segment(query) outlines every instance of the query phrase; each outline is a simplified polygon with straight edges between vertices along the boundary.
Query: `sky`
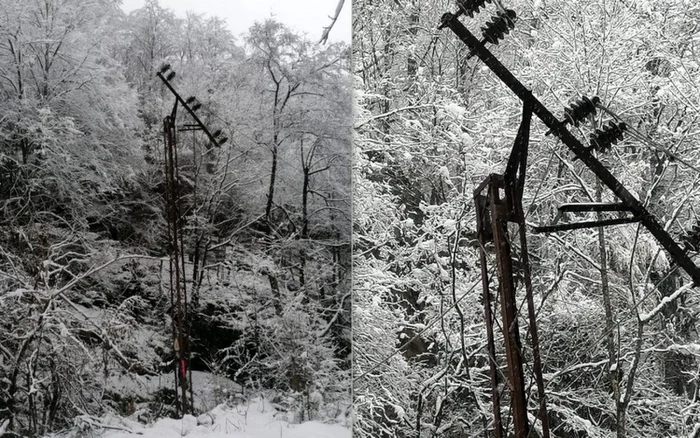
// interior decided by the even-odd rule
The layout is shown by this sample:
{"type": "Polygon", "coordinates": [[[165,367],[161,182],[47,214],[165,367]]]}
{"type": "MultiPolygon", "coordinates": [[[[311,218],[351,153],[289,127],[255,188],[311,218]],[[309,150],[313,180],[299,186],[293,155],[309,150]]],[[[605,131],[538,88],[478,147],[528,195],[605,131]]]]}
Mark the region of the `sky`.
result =
{"type": "MultiPolygon", "coordinates": [[[[330,16],[334,15],[338,0],[160,0],[159,3],[162,7],[173,10],[179,17],[184,17],[187,11],[220,17],[226,20],[233,34],[238,37],[244,33],[257,21],[263,21],[267,18],[273,17],[290,28],[300,33],[305,34],[313,41],[318,41],[322,35],[323,29],[331,23],[330,16]]],[[[351,38],[351,0],[345,0],[341,15],[332,30],[329,38],[330,42],[344,41],[350,44],[351,38]]],[[[123,0],[122,8],[126,13],[144,6],[145,0],[123,0]]]]}

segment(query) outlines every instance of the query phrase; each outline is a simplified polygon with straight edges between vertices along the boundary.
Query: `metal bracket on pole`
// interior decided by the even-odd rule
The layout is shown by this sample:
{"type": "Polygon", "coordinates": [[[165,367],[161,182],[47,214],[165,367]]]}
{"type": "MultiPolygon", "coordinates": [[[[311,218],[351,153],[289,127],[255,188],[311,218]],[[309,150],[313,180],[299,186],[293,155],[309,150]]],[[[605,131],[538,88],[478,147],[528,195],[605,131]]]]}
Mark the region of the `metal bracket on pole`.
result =
{"type": "MultiPolygon", "coordinates": [[[[211,134],[205,124],[201,121],[192,108],[177,92],[170,83],[167,79],[162,73],[158,72],[157,75],[171,92],[172,92],[176,99],[174,111],[178,103],[184,107],[185,109],[209,139],[213,145],[218,146],[224,142],[220,140],[222,139],[217,139],[215,135],[211,134]]],[[[174,116],[172,120],[175,120],[174,116]]]]}
{"type": "Polygon", "coordinates": [[[537,226],[533,227],[533,232],[538,233],[547,233],[559,231],[606,226],[639,222],[637,217],[632,217],[592,221],[588,221],[559,225],[558,223],[562,216],[569,212],[629,212],[629,208],[623,203],[567,203],[558,207],[558,211],[552,223],[546,226],[537,226]]]}
{"type": "Polygon", "coordinates": [[[591,221],[578,222],[566,224],[554,224],[550,225],[533,227],[533,232],[538,233],[549,233],[553,232],[589,228],[595,228],[603,226],[610,226],[624,224],[635,223],[640,221],[639,217],[634,217],[610,219],[591,221]]]}

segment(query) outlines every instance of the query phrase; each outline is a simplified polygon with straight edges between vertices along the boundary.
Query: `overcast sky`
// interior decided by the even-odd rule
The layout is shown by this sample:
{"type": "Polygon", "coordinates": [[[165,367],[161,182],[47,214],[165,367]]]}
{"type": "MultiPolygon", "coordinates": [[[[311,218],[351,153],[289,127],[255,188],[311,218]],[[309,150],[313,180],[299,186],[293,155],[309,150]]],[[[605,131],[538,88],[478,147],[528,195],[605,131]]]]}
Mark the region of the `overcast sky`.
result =
{"type": "MultiPolygon", "coordinates": [[[[180,17],[184,17],[187,11],[220,17],[226,20],[233,34],[239,36],[244,33],[257,21],[263,21],[271,16],[288,27],[301,33],[305,33],[312,40],[319,40],[325,27],[329,25],[336,8],[337,0],[160,0],[159,4],[163,7],[172,10],[180,17]]],[[[333,42],[338,41],[351,42],[351,0],[346,0],[339,19],[331,32],[329,40],[333,42]]],[[[122,9],[128,12],[144,6],[144,0],[123,0],[122,9]]]]}

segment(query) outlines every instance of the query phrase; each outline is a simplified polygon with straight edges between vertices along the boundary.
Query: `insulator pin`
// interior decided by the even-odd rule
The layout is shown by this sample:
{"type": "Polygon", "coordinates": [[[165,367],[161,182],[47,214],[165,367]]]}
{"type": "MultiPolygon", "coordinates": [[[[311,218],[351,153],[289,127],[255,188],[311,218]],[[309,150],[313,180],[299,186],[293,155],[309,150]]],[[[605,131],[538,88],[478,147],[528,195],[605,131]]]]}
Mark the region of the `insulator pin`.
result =
{"type": "Polygon", "coordinates": [[[497,16],[492,17],[492,20],[486,24],[486,26],[481,29],[484,40],[492,44],[497,45],[501,39],[513,29],[515,25],[516,12],[508,8],[505,12],[499,11],[497,16]]]}
{"type": "Polygon", "coordinates": [[[485,7],[485,3],[491,3],[493,0],[457,0],[457,6],[459,7],[459,11],[457,12],[457,16],[464,14],[468,15],[471,19],[477,12],[478,14],[480,9],[485,7]]]}
{"type": "Polygon", "coordinates": [[[585,96],[581,100],[577,101],[568,108],[565,109],[565,118],[564,123],[568,123],[578,127],[581,121],[590,115],[596,115],[596,107],[600,100],[596,95],[591,99],[585,96]]]}
{"type": "Polygon", "coordinates": [[[623,139],[623,133],[627,128],[626,124],[622,122],[618,124],[610,122],[601,129],[598,129],[590,135],[590,147],[601,152],[606,152],[610,148],[612,144],[617,144],[618,141],[623,139]]]}

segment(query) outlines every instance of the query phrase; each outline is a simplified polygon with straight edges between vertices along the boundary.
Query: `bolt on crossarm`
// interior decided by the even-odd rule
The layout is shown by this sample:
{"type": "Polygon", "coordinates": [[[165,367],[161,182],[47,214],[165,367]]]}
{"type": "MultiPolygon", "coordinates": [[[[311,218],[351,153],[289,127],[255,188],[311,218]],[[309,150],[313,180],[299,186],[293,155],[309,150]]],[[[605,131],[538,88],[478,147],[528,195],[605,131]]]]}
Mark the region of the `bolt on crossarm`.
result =
{"type": "Polygon", "coordinates": [[[685,272],[691,277],[695,286],[700,286],[700,270],[686,253],[673,239],[654,216],[618,181],[616,177],[595,158],[590,150],[586,147],[567,130],[564,123],[560,122],[479,40],[460,22],[455,14],[447,13],[443,15],[440,27],[447,27],[482,60],[487,67],[524,102],[531,105],[533,113],[625,204],[629,210],[651,233],[685,272]]]}

